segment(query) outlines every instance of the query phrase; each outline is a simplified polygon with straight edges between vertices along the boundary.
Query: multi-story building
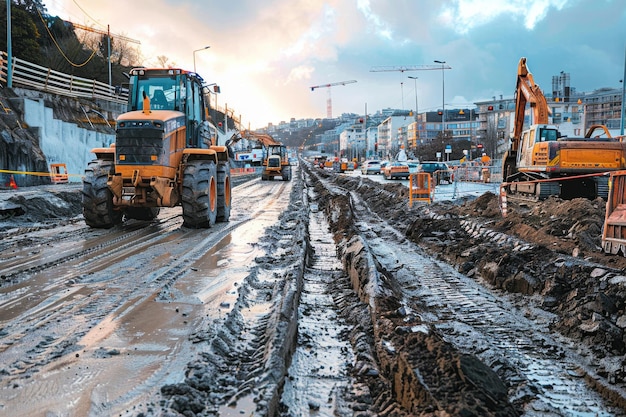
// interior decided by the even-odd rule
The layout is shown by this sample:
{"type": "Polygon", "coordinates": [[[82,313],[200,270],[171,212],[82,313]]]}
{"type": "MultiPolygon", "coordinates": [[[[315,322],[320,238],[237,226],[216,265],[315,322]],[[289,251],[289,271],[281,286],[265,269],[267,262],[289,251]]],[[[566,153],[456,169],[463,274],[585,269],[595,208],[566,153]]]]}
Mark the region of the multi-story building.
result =
{"type": "Polygon", "coordinates": [[[588,130],[590,126],[598,124],[606,125],[614,136],[621,134],[622,123],[621,125],[622,89],[602,88],[591,93],[585,94],[582,99],[584,107],[585,130],[588,130]]]}
{"type": "Polygon", "coordinates": [[[414,121],[413,117],[409,116],[407,111],[407,115],[398,115],[390,116],[383,120],[378,126],[378,151],[381,156],[385,158],[393,158],[399,151],[401,146],[406,146],[406,142],[402,142],[406,138],[398,135],[398,129],[407,126],[414,121]]]}

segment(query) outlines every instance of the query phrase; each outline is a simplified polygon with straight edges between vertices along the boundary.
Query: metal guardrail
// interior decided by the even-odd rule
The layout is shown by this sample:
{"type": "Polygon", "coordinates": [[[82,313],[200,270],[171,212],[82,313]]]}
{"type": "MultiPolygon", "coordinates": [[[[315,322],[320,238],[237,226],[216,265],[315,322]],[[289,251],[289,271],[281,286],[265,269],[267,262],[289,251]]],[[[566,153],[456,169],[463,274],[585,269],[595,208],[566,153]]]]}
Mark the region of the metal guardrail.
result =
{"type": "Polygon", "coordinates": [[[455,181],[474,182],[490,182],[499,183],[503,181],[502,177],[501,166],[499,165],[491,165],[487,166],[479,165],[469,165],[465,166],[460,166],[456,167],[452,170],[453,176],[455,181]]]}
{"type": "MultiPolygon", "coordinates": [[[[122,92],[116,93],[115,87],[101,82],[71,75],[40,66],[18,58],[12,57],[12,83],[20,86],[38,89],[46,92],[73,97],[78,97],[94,99],[101,99],[123,104],[127,103],[127,92],[122,92]]],[[[8,56],[6,52],[0,50],[0,82],[6,85],[8,76],[8,56]]]]}

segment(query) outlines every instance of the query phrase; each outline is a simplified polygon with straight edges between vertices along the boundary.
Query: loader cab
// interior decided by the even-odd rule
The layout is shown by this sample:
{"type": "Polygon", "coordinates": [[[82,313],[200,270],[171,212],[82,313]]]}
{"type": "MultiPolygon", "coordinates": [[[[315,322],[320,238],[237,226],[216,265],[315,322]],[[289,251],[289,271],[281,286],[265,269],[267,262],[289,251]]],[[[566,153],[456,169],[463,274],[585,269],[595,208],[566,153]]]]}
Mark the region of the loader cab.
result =
{"type": "Polygon", "coordinates": [[[521,168],[535,165],[538,163],[545,164],[548,152],[547,150],[548,142],[556,142],[561,136],[555,125],[532,125],[526,130],[522,132],[519,148],[517,155],[517,166],[521,168]],[[538,155],[540,155],[538,160],[538,155]]]}
{"type": "Polygon", "coordinates": [[[128,106],[128,111],[144,111],[144,93],[150,100],[150,117],[165,122],[167,130],[175,130],[185,125],[186,147],[195,148],[208,148],[211,144],[215,145],[216,132],[212,131],[207,120],[208,114],[202,87],[203,81],[201,77],[194,73],[179,69],[152,69],[138,68],[130,71],[130,90],[128,106]],[[177,112],[178,113],[156,113],[161,110],[177,112]]]}

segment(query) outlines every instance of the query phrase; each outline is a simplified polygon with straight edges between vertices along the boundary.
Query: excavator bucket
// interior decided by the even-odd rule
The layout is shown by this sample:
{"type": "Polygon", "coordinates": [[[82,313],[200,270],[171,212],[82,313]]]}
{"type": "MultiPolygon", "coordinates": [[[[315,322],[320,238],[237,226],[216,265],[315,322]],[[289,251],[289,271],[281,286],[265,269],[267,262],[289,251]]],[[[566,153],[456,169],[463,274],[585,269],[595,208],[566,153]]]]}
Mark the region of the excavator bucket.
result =
{"type": "Polygon", "coordinates": [[[605,219],[603,227],[602,242],[603,252],[611,254],[621,254],[626,257],[626,170],[611,172],[609,183],[609,189],[606,207],[605,219]]]}

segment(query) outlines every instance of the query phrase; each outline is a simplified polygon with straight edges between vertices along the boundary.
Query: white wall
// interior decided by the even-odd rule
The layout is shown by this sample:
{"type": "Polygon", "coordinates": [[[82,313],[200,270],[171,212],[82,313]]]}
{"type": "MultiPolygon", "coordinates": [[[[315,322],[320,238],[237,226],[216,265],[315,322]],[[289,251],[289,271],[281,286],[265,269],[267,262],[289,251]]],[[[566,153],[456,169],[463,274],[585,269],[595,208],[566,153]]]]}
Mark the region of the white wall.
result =
{"type": "Polygon", "coordinates": [[[115,139],[115,135],[90,130],[79,127],[75,124],[62,121],[53,118],[53,110],[45,106],[43,99],[35,100],[24,98],[24,121],[31,127],[39,128],[40,147],[47,159],[48,163],[65,163],[70,175],[70,181],[80,182],[88,162],[96,157],[89,151],[94,147],[108,147],[115,139]]]}

